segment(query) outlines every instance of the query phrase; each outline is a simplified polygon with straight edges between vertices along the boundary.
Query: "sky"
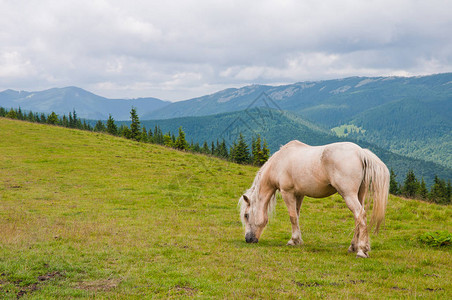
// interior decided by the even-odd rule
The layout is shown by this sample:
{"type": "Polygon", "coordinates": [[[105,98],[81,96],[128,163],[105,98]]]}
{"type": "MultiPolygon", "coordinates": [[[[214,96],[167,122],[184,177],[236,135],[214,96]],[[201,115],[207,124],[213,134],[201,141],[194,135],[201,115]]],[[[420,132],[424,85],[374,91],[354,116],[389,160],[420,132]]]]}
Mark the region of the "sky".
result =
{"type": "Polygon", "coordinates": [[[257,84],[279,85],[304,81],[313,81],[358,76],[413,76],[452,72],[452,0],[438,0],[328,0],[226,1],[204,0],[125,1],[77,0],[54,1],[44,0],[0,0],[0,90],[9,89],[35,91],[56,87],[77,86],[102,96],[112,98],[156,97],[164,100],[177,101],[213,93],[226,88],[257,84]]]}

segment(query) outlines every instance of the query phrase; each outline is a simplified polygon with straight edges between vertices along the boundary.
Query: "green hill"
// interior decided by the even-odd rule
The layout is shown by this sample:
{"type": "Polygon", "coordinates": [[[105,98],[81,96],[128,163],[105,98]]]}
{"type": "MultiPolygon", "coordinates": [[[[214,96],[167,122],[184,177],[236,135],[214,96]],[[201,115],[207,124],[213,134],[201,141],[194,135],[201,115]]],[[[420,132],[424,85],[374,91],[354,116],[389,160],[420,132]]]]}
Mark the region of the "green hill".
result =
{"type": "Polygon", "coordinates": [[[271,153],[277,151],[280,147],[293,139],[297,139],[311,145],[321,145],[341,141],[352,141],[375,152],[397,175],[397,180],[402,183],[408,171],[413,169],[418,179],[424,178],[429,187],[433,182],[435,175],[446,180],[452,178],[452,169],[438,164],[393,153],[375,144],[382,145],[378,141],[374,144],[367,142],[359,135],[351,135],[345,138],[341,138],[334,135],[329,131],[286,111],[271,110],[263,108],[254,108],[245,111],[235,112],[202,117],[189,117],[164,120],[148,120],[140,122],[148,129],[154,128],[157,124],[165,132],[170,132],[177,134],[179,126],[182,126],[186,134],[188,141],[192,140],[201,144],[205,141],[210,142],[223,139],[230,145],[236,140],[241,131],[250,144],[252,138],[259,134],[268,142],[271,153]]]}
{"type": "Polygon", "coordinates": [[[323,199],[305,199],[302,209],[301,226],[305,243],[301,248],[284,246],[290,236],[290,224],[286,209],[280,198],[276,213],[258,244],[246,244],[238,216],[237,201],[242,192],[250,186],[257,169],[204,156],[185,153],[154,145],[139,143],[106,135],[16,121],[0,118],[0,299],[28,298],[51,299],[72,298],[104,298],[127,299],[158,298],[316,298],[407,298],[414,297],[447,299],[452,297],[451,268],[452,251],[450,247],[432,248],[420,242],[419,237],[425,233],[439,230],[451,232],[452,207],[391,197],[389,201],[385,228],[379,236],[372,235],[371,259],[361,260],[346,252],[353,234],[354,221],[343,200],[337,195],[323,199]]]}

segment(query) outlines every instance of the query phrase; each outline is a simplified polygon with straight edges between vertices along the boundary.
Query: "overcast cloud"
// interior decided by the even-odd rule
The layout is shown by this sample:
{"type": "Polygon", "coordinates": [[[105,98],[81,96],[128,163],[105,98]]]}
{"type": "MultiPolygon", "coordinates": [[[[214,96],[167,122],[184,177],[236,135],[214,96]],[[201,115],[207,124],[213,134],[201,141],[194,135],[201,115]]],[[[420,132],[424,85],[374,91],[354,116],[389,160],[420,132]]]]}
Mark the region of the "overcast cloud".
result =
{"type": "Polygon", "coordinates": [[[103,96],[113,98],[155,97],[175,101],[211,93],[229,87],[237,87],[253,83],[276,84],[357,76],[371,76],[392,75],[407,76],[452,72],[452,1],[383,0],[379,1],[361,0],[243,1],[190,1],[184,0],[144,1],[96,1],[0,0],[0,91],[8,88],[31,91],[72,85],[78,86],[103,96]]]}

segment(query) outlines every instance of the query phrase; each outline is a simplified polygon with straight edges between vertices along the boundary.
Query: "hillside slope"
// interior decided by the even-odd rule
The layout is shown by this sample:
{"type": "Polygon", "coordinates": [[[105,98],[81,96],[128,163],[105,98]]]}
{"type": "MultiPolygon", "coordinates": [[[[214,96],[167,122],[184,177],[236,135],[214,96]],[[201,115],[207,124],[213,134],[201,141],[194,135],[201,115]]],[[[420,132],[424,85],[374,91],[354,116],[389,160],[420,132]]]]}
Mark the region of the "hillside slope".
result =
{"type": "Polygon", "coordinates": [[[49,299],[74,298],[113,298],[117,299],[144,298],[314,298],[320,296],[327,298],[404,298],[415,297],[448,299],[452,297],[451,268],[452,253],[449,248],[432,249],[420,243],[417,237],[424,233],[439,230],[451,231],[452,208],[392,197],[389,201],[385,228],[379,236],[372,236],[372,252],[369,260],[359,260],[346,252],[353,234],[354,221],[342,198],[336,195],[323,199],[305,199],[302,209],[301,226],[305,243],[301,248],[284,246],[290,237],[290,226],[286,208],[280,198],[276,212],[258,244],[244,243],[243,229],[238,217],[237,199],[252,182],[257,169],[230,163],[209,157],[180,152],[158,146],[138,143],[106,135],[15,121],[0,118],[0,298],[15,299],[22,297],[49,299]]]}

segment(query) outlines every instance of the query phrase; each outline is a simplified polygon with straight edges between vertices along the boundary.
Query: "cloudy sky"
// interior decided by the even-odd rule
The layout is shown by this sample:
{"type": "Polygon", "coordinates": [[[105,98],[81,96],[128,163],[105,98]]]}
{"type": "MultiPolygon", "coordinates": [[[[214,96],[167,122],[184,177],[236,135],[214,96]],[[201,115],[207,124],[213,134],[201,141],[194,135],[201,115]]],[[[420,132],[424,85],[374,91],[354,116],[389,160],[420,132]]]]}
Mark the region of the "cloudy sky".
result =
{"type": "Polygon", "coordinates": [[[9,89],[35,91],[54,87],[77,86],[106,97],[115,98],[155,97],[175,101],[203,95],[229,87],[238,87],[249,84],[278,84],[356,76],[373,76],[390,75],[407,76],[452,72],[452,1],[442,0],[334,0],[216,1],[212,0],[114,1],[0,0],[0,90],[9,89]]]}

